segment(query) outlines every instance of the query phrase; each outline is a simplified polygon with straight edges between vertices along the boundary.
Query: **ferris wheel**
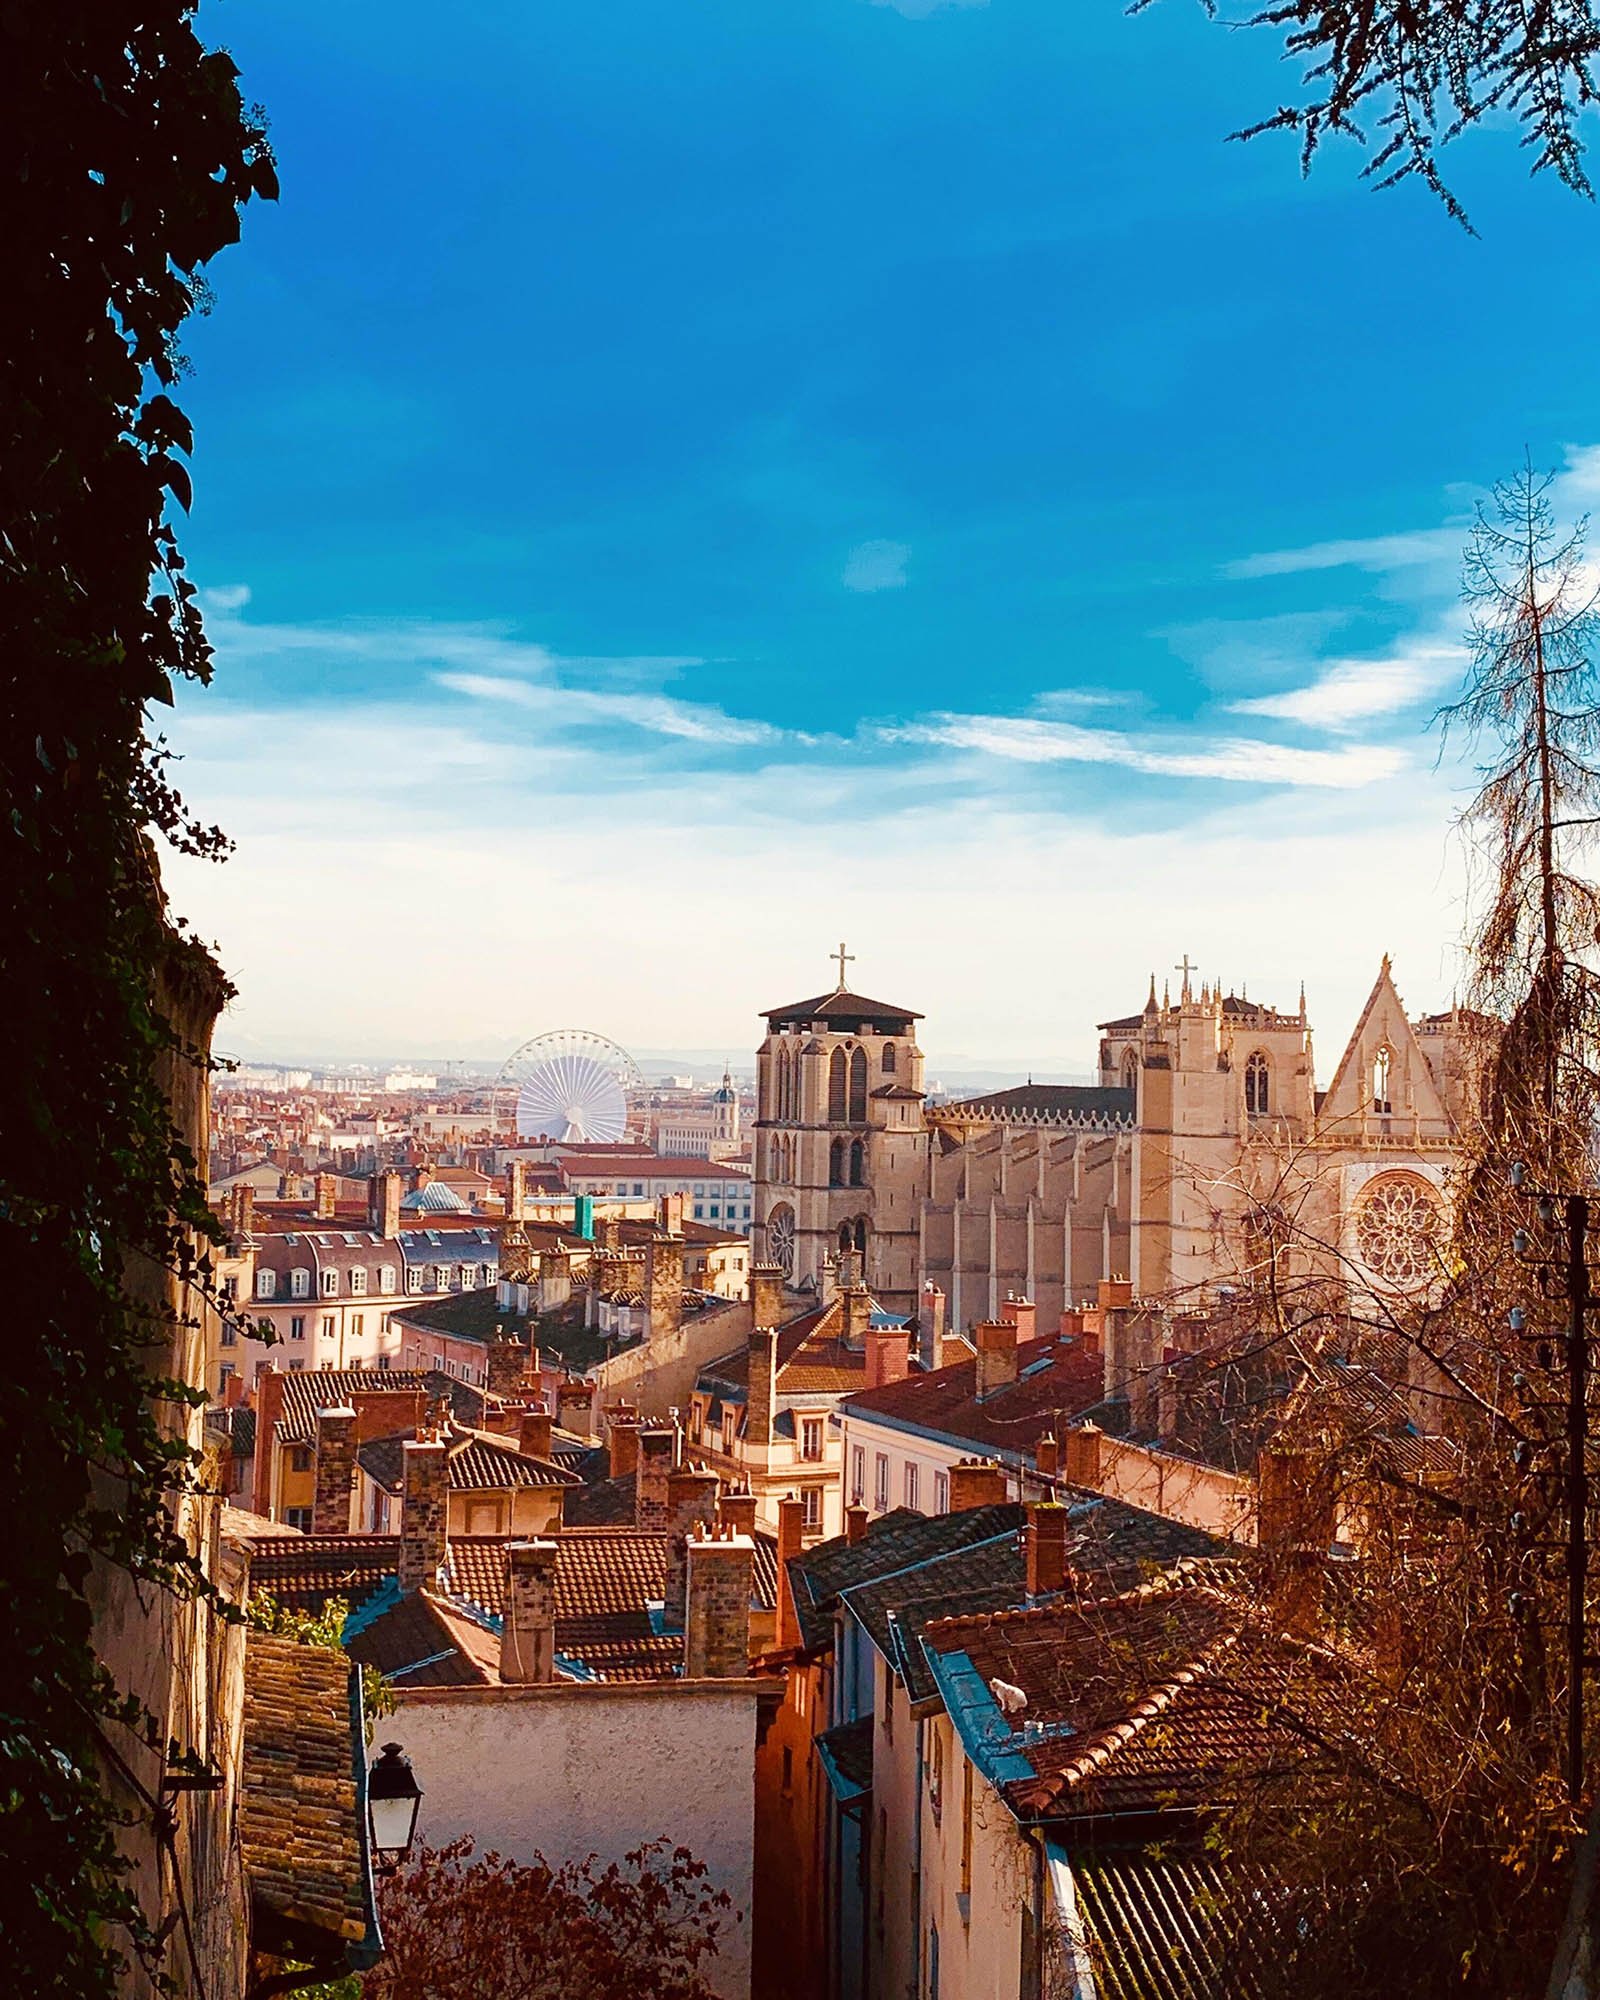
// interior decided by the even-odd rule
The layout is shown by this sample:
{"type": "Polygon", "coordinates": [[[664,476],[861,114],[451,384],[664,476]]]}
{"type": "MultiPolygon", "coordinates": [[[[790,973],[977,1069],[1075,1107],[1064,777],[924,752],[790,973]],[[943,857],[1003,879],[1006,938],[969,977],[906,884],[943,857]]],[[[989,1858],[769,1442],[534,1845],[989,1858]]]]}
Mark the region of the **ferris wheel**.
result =
{"type": "Polygon", "coordinates": [[[541,1034],[524,1043],[508,1058],[495,1084],[494,1101],[497,1121],[514,1122],[519,1140],[545,1139],[569,1143],[610,1143],[624,1138],[627,1125],[627,1092],[644,1087],[642,1074],[627,1051],[604,1036],[582,1029],[562,1029],[541,1034]]]}

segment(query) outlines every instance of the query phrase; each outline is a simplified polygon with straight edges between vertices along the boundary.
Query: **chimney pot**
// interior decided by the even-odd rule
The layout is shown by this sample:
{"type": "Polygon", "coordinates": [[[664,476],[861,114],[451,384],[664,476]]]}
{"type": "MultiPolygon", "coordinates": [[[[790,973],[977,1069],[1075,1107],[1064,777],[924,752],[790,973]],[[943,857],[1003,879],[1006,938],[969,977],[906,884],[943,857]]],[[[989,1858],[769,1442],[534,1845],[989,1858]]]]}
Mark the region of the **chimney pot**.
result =
{"type": "Polygon", "coordinates": [[[420,1439],[404,1441],[403,1450],[402,1510],[399,1561],[399,1580],[402,1593],[408,1595],[423,1587],[433,1588],[447,1556],[448,1480],[447,1446],[441,1441],[420,1439]]]}
{"type": "Polygon", "coordinates": [[[1016,1343],[1020,1345],[1035,1338],[1036,1318],[1036,1307],[1032,1301],[1012,1295],[1001,1303],[1000,1318],[1016,1328],[1016,1343]]]}
{"type": "Polygon", "coordinates": [[[668,1474],[666,1495],[668,1538],[668,1556],[663,1621],[668,1630],[684,1630],[686,1613],[687,1547],[691,1534],[707,1535],[723,1532],[731,1525],[718,1519],[718,1477],[713,1471],[682,1465],[668,1474]]]}
{"type": "Polygon", "coordinates": [[[546,1684],[555,1681],[555,1573],[559,1547],[553,1539],[508,1542],[505,1553],[505,1588],[501,1638],[500,1679],[509,1684],[546,1684]]]}
{"type": "Polygon", "coordinates": [[[636,1432],[638,1453],[636,1471],[635,1525],[642,1530],[665,1532],[669,1529],[668,1484],[677,1463],[678,1433],[670,1428],[653,1426],[636,1432]]]}
{"type": "Polygon", "coordinates": [[[752,1324],[755,1329],[776,1329],[784,1317],[783,1293],[784,1281],[781,1265],[768,1263],[752,1263],[749,1275],[749,1297],[752,1309],[752,1324]]]}
{"type": "Polygon", "coordinates": [[[845,1509],[845,1525],[846,1537],[849,1544],[855,1545],[865,1540],[868,1531],[869,1513],[867,1508],[860,1504],[852,1504],[845,1509]]]}
{"type": "Polygon", "coordinates": [[[315,1482],[311,1532],[319,1534],[347,1534],[351,1532],[357,1480],[357,1412],[346,1404],[317,1410],[315,1482]]]}
{"type": "Polygon", "coordinates": [[[1099,1491],[1101,1484],[1101,1455],[1102,1433],[1091,1421],[1068,1428],[1064,1439],[1063,1474],[1070,1485],[1089,1491],[1099,1491]]]}
{"type": "Polygon", "coordinates": [[[856,1347],[864,1345],[867,1340],[870,1326],[871,1298],[866,1288],[858,1282],[841,1288],[840,1294],[843,1310],[843,1338],[846,1345],[856,1347]]]}
{"type": "Polygon", "coordinates": [[[338,1182],[337,1175],[319,1172],[314,1178],[314,1214],[317,1219],[330,1219],[336,1215],[338,1182]]]}
{"type": "Polygon", "coordinates": [[[1029,1598],[1060,1592],[1066,1585],[1066,1550],[1067,1508],[1055,1503],[1033,1503],[1028,1506],[1025,1531],[1026,1585],[1029,1598]]]}
{"type": "Polygon", "coordinates": [[[1052,1432],[1046,1432],[1038,1440],[1035,1449],[1035,1464],[1040,1475],[1055,1476],[1059,1469],[1059,1443],[1052,1432]]]}
{"type": "Polygon", "coordinates": [[[1017,1328],[1014,1322],[1001,1320],[981,1322],[975,1329],[976,1354],[975,1383],[977,1399],[982,1402],[999,1393],[1016,1381],[1018,1373],[1017,1328]]]}
{"type": "Polygon", "coordinates": [[[789,1560],[800,1555],[803,1545],[804,1504],[799,1498],[784,1497],[778,1504],[778,1539],[777,1544],[778,1600],[775,1643],[779,1649],[792,1649],[800,1646],[801,1636],[788,1569],[789,1560]]]}
{"type": "Polygon", "coordinates": [[[717,1515],[719,1522],[731,1532],[754,1537],[757,1511],[757,1496],[747,1491],[725,1491],[719,1497],[717,1503],[717,1515]]]}
{"type": "Polygon", "coordinates": [[[777,1369],[777,1330],[756,1323],[749,1334],[745,1431],[746,1447],[770,1448],[775,1418],[775,1380],[777,1369]]]}
{"type": "Polygon", "coordinates": [[[714,1527],[708,1534],[692,1533],[686,1543],[687,1592],[684,1664],[685,1678],[742,1678],[748,1675],[750,1610],[755,1549],[749,1536],[717,1533],[714,1527]]]}
{"type": "Polygon", "coordinates": [[[550,1457],[554,1419],[544,1409],[528,1409],[521,1412],[518,1434],[518,1449],[522,1455],[546,1460],[550,1457]]]}
{"type": "Polygon", "coordinates": [[[983,1506],[1004,1504],[1007,1499],[1007,1485],[1004,1470],[996,1462],[967,1458],[955,1463],[950,1470],[950,1512],[956,1513],[983,1506]]]}

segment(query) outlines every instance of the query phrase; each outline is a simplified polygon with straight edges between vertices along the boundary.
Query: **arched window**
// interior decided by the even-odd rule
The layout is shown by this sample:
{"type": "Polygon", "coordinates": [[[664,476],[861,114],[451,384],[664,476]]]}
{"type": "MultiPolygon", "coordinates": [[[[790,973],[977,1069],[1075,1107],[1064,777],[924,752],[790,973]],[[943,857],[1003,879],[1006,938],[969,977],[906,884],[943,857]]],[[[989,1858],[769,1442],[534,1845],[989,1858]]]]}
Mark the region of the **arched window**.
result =
{"type": "Polygon", "coordinates": [[[1388,1047],[1380,1049],[1374,1061],[1372,1079],[1372,1110],[1380,1114],[1388,1114],[1392,1111],[1391,1082],[1392,1054],[1388,1047]]]}
{"type": "Polygon", "coordinates": [[[829,1185],[835,1187],[845,1185],[845,1142],[843,1138],[835,1138],[830,1145],[829,1185]]]}
{"type": "Polygon", "coordinates": [[[896,1045],[890,1042],[885,1044],[882,1057],[882,1070],[885,1075],[891,1075],[896,1072],[897,1064],[896,1045]]]}
{"type": "Polygon", "coordinates": [[[1124,1054],[1121,1067],[1122,1087],[1129,1090],[1137,1090],[1139,1063],[1136,1051],[1130,1048],[1124,1054]]]}
{"type": "Polygon", "coordinates": [[[864,1146],[862,1141],[857,1140],[851,1143],[849,1154],[849,1184],[853,1187],[864,1186],[864,1146]]]}
{"type": "Polygon", "coordinates": [[[798,1049],[791,1048],[787,1053],[785,1117],[790,1120],[798,1120],[800,1116],[801,1090],[801,1061],[798,1049]]]}
{"type": "Polygon", "coordinates": [[[853,1240],[855,1249],[864,1259],[866,1250],[867,1238],[867,1226],[865,1218],[857,1217],[853,1225],[853,1240]]]}
{"type": "Polygon", "coordinates": [[[849,1253],[854,1246],[853,1227],[851,1222],[847,1221],[840,1225],[838,1235],[840,1253],[849,1253]]]}
{"type": "Polygon", "coordinates": [[[831,1057],[829,1069],[828,1117],[830,1122],[839,1123],[845,1122],[847,1113],[848,1061],[845,1051],[841,1048],[836,1048],[831,1057]]]}
{"type": "Polygon", "coordinates": [[[867,1061],[864,1049],[857,1047],[851,1055],[849,1075],[849,1121],[857,1123],[865,1122],[867,1115],[867,1061]]]}
{"type": "Polygon", "coordinates": [[[1270,1108],[1270,1067],[1264,1052],[1253,1051],[1246,1062],[1244,1079],[1246,1111],[1249,1117],[1260,1117],[1268,1115],[1270,1108]]]}

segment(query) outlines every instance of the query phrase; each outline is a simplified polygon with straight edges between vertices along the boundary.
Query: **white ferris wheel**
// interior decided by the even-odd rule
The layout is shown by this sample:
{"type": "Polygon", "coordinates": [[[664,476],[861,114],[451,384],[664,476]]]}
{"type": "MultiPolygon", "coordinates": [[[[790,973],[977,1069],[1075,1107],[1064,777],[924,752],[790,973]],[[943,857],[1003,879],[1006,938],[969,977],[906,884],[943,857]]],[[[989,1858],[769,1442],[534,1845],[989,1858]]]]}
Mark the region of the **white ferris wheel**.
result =
{"type": "Polygon", "coordinates": [[[627,1126],[627,1092],[644,1087],[642,1074],[627,1051],[604,1036],[582,1029],[562,1029],[541,1034],[524,1043],[508,1058],[496,1082],[494,1098],[497,1120],[514,1121],[518,1139],[574,1143],[610,1143],[623,1139],[627,1126]]]}

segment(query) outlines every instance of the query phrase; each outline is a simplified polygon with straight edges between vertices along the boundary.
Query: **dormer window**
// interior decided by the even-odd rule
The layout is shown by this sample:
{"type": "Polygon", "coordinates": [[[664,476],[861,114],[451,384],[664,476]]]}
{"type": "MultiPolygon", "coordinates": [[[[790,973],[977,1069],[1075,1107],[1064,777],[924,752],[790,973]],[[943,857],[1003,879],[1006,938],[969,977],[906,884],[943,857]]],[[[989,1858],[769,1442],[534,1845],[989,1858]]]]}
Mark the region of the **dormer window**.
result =
{"type": "Polygon", "coordinates": [[[1244,1082],[1246,1111],[1249,1118],[1268,1116],[1270,1109],[1270,1066],[1264,1053],[1255,1050],[1249,1057],[1245,1066],[1244,1082]]]}
{"type": "Polygon", "coordinates": [[[272,1300],[276,1294],[276,1272],[269,1269],[258,1269],[256,1273],[256,1299],[261,1300],[272,1300]]]}
{"type": "Polygon", "coordinates": [[[311,1284],[311,1271],[305,1267],[295,1267],[290,1274],[290,1290],[292,1298],[301,1299],[310,1296],[311,1284]]]}
{"type": "Polygon", "coordinates": [[[364,1267],[352,1267],[349,1273],[349,1288],[352,1295],[359,1296],[366,1294],[368,1273],[364,1267]]]}
{"type": "Polygon", "coordinates": [[[321,1275],[321,1292],[324,1297],[337,1297],[339,1292],[339,1271],[335,1268],[324,1269],[321,1275]]]}

